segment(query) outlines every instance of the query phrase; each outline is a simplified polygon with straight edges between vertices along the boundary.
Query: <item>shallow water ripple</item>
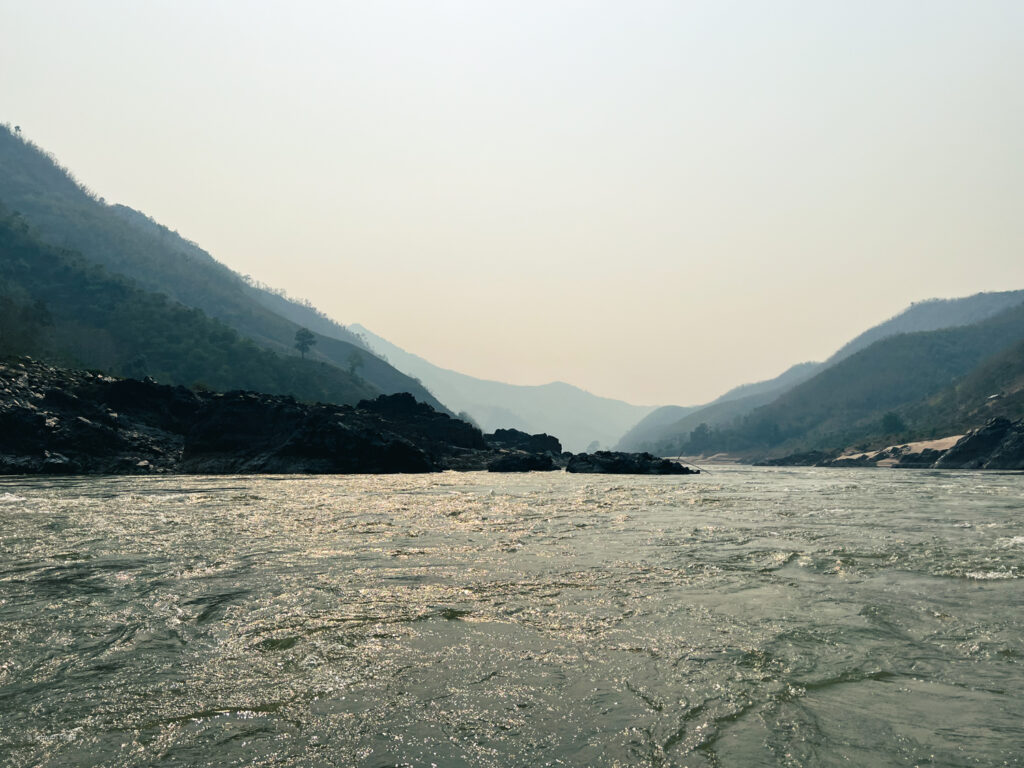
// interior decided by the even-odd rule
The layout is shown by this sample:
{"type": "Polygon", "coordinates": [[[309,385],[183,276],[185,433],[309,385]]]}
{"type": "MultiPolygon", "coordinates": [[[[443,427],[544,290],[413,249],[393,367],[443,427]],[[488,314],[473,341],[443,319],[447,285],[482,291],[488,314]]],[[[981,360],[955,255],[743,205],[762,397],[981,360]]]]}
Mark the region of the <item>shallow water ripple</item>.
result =
{"type": "Polygon", "coordinates": [[[4,479],[0,484],[0,764],[14,766],[840,766],[991,766],[1024,764],[1024,520],[1024,475],[854,470],[727,468],[697,477],[590,477],[566,474],[306,477],[4,479]]]}

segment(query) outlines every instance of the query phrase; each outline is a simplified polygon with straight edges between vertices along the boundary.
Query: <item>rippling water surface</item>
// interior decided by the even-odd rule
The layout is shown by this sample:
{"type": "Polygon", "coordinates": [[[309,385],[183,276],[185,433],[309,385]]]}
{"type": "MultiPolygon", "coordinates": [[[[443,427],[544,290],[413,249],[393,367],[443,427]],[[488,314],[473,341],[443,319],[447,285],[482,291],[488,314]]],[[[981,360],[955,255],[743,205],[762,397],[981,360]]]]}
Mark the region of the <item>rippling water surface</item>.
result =
{"type": "Polygon", "coordinates": [[[889,766],[1024,765],[1024,475],[921,471],[726,468],[696,477],[592,477],[554,473],[504,477],[482,473],[417,476],[7,479],[0,483],[0,764],[15,766],[889,766]]]}

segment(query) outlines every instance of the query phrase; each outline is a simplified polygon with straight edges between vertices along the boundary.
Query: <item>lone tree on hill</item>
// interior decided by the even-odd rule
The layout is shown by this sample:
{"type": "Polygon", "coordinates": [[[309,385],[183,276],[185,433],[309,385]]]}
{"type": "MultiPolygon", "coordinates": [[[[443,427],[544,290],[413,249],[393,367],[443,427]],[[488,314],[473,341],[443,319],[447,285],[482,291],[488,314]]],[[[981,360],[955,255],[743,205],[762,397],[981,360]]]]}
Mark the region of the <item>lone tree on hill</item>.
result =
{"type": "Polygon", "coordinates": [[[359,369],[363,367],[364,363],[363,357],[359,351],[354,350],[347,356],[348,369],[351,376],[356,376],[359,369]]]}
{"type": "Polygon", "coordinates": [[[295,335],[295,348],[299,350],[300,354],[303,359],[306,353],[312,346],[316,344],[316,339],[313,333],[306,328],[300,328],[295,335]]]}

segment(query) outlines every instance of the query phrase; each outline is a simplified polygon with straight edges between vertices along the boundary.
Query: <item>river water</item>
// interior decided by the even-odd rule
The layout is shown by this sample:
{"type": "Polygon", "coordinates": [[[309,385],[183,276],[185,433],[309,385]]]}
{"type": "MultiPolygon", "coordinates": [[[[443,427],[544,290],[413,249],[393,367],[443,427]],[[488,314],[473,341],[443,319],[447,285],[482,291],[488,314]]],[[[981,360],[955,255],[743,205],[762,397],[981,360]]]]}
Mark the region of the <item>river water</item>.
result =
{"type": "Polygon", "coordinates": [[[691,477],[454,474],[420,476],[11,478],[0,481],[0,765],[11,766],[805,766],[1024,766],[1024,475],[933,471],[725,468],[691,477]]]}

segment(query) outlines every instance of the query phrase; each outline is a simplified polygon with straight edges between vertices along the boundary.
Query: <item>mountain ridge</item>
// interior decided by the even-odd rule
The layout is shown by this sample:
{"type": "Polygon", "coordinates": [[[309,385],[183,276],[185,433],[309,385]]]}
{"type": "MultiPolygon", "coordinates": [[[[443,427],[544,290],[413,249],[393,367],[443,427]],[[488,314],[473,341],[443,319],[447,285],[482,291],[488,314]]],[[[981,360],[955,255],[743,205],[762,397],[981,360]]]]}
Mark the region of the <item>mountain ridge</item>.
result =
{"type": "Polygon", "coordinates": [[[1024,290],[984,292],[965,297],[948,299],[930,299],[913,303],[902,312],[863,332],[845,344],[823,363],[803,363],[792,366],[777,378],[733,388],[717,399],[674,419],[671,412],[665,411],[663,419],[657,411],[627,432],[617,446],[625,450],[649,450],[671,451],[670,443],[681,450],[690,432],[702,425],[712,428],[727,425],[750,414],[839,363],[878,342],[901,334],[967,326],[982,322],[1024,302],[1024,290]],[[755,387],[753,396],[742,395],[755,387]]]}
{"type": "Polygon", "coordinates": [[[281,355],[295,355],[294,334],[303,326],[275,312],[284,302],[293,316],[300,316],[323,330],[334,330],[330,336],[319,332],[309,356],[346,372],[354,365],[371,390],[387,394],[407,391],[435,408],[448,411],[442,403],[418,383],[377,358],[354,338],[346,341],[344,328],[319,313],[250,283],[193,242],[127,205],[111,204],[93,194],[49,153],[2,126],[0,130],[0,203],[20,215],[40,242],[78,252],[86,260],[103,266],[110,274],[125,276],[143,290],[165,295],[171,300],[199,310],[262,347],[281,355]]]}
{"type": "Polygon", "coordinates": [[[554,382],[538,385],[519,385],[481,379],[436,365],[399,347],[357,323],[350,328],[365,339],[367,344],[401,370],[420,379],[426,387],[457,412],[467,412],[486,432],[501,427],[512,427],[529,433],[546,432],[557,436],[569,450],[578,452],[592,447],[593,442],[607,446],[612,446],[623,430],[636,419],[653,410],[653,406],[638,406],[593,394],[566,382],[554,382]]]}

